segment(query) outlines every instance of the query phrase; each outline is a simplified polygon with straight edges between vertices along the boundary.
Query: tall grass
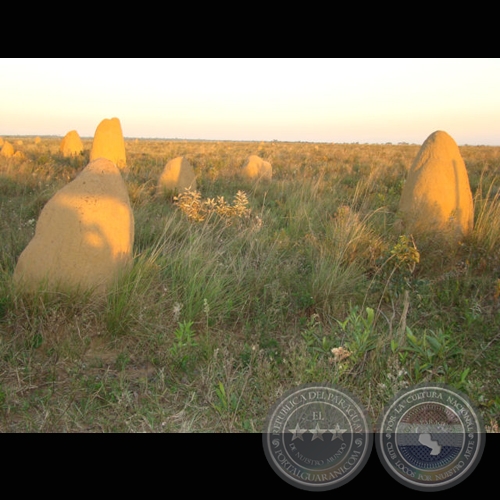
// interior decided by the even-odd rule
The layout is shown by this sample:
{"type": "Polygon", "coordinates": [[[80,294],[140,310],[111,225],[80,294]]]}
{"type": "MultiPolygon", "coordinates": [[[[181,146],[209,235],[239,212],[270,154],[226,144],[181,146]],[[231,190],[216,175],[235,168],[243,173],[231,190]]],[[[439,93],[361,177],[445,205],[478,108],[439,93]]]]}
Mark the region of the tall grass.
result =
{"type": "Polygon", "coordinates": [[[492,255],[498,247],[500,242],[500,179],[495,177],[486,184],[481,175],[481,177],[474,199],[475,211],[474,244],[488,255],[492,255]]]}
{"type": "Polygon", "coordinates": [[[468,393],[478,405],[492,430],[500,418],[498,326],[500,322],[499,193],[495,172],[500,166],[499,148],[462,147],[474,195],[476,218],[473,234],[451,251],[431,243],[416,248],[400,234],[397,209],[406,172],[418,150],[418,145],[391,145],[168,141],[127,141],[127,168],[123,173],[134,211],[136,232],[134,262],[101,302],[84,295],[41,293],[26,297],[14,289],[11,278],[19,254],[33,235],[35,223],[46,201],[83,169],[89,156],[66,160],[58,155],[56,139],[45,139],[35,147],[25,146],[25,160],[0,158],[0,374],[0,429],[5,431],[162,432],[260,432],[267,412],[277,396],[291,386],[308,382],[335,382],[358,394],[375,417],[396,390],[423,381],[446,382],[468,393]],[[156,193],[156,181],[169,158],[187,155],[199,179],[198,201],[214,203],[223,196],[225,212],[213,210],[207,217],[193,218],[174,200],[156,193]],[[256,153],[273,164],[273,181],[258,183],[240,178],[239,169],[248,155],[256,153]],[[246,212],[230,211],[238,191],[247,196],[246,212]]]}

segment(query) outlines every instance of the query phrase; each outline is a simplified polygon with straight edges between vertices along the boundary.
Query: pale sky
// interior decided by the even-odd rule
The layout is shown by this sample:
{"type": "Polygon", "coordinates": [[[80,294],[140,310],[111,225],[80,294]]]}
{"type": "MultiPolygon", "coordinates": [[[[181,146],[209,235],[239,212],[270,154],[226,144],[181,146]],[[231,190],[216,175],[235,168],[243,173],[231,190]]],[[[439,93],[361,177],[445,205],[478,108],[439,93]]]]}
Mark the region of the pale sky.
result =
{"type": "Polygon", "coordinates": [[[459,145],[470,144],[500,145],[500,58],[417,59],[309,58],[236,58],[74,59],[70,58],[48,59],[0,59],[0,135],[64,135],[73,128],[83,137],[92,137],[98,124],[105,118],[119,117],[124,137],[183,139],[363,143],[406,142],[420,144],[435,130],[445,130],[459,145]]]}

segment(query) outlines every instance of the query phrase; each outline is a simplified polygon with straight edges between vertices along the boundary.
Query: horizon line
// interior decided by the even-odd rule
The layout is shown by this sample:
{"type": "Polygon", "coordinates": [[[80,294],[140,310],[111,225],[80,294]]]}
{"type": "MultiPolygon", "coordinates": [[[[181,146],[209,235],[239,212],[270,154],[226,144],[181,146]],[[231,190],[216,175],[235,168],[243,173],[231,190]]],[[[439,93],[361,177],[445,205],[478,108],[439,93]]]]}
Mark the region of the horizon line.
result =
{"type": "MultiPolygon", "coordinates": [[[[364,142],[354,141],[350,142],[322,141],[299,140],[261,139],[221,139],[183,138],[128,136],[124,136],[124,140],[140,140],[177,141],[206,142],[229,142],[282,143],[326,144],[376,145],[409,145],[420,146],[421,144],[413,142],[401,141],[395,142],[391,141],[379,142],[364,142]]],[[[0,134],[0,138],[34,138],[38,137],[43,138],[63,138],[65,135],[55,134],[0,134]]],[[[475,144],[466,143],[460,144],[457,143],[458,146],[487,147],[500,147],[500,144],[485,144],[487,143],[475,144]]],[[[81,139],[90,140],[95,136],[81,136],[81,139]]]]}

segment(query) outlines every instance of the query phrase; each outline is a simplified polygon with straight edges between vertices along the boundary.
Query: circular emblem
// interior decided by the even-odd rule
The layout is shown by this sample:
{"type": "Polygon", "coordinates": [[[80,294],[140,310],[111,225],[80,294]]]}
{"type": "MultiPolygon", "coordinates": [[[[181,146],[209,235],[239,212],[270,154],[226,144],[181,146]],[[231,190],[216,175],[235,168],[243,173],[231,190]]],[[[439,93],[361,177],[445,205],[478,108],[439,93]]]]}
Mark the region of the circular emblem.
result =
{"type": "Polygon", "coordinates": [[[288,392],[277,401],[268,415],[263,434],[263,445],[267,460],[278,475],[290,484],[301,489],[313,491],[326,491],[342,486],[353,479],[367,462],[373,445],[373,432],[368,416],[358,401],[346,391],[326,385],[306,385],[288,392]]]}
{"type": "Polygon", "coordinates": [[[384,466],[391,476],[401,483],[413,489],[424,491],[434,491],[447,489],[457,484],[469,476],[476,466],[482,454],[485,444],[485,432],[482,420],[468,399],[458,391],[443,385],[419,385],[399,393],[388,406],[380,419],[375,440],[377,452],[384,466]]]}

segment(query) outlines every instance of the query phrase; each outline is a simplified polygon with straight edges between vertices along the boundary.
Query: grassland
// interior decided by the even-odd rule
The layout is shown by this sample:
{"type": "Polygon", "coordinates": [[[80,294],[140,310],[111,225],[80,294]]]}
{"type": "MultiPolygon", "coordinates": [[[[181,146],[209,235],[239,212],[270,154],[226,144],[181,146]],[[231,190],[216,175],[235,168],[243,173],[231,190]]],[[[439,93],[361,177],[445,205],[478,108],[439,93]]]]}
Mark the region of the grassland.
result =
{"type": "Polygon", "coordinates": [[[420,145],[126,140],[128,170],[123,172],[135,215],[135,265],[101,303],[89,296],[43,293],[28,297],[15,292],[11,278],[18,256],[32,237],[43,205],[87,165],[91,141],[84,140],[85,152],[77,158],[63,158],[58,152],[60,138],[43,138],[39,144],[26,137],[21,145],[6,137],[25,157],[0,159],[0,432],[261,432],[269,408],[284,391],[301,384],[317,382],[337,384],[357,395],[374,420],[397,390],[422,382],[446,383],[464,392],[477,406],[489,432],[497,432],[500,416],[500,147],[461,146],[475,201],[475,230],[459,245],[449,247],[431,238],[417,242],[403,232],[397,206],[408,170],[420,145]],[[198,175],[198,198],[183,198],[184,205],[156,193],[156,183],[167,161],[182,154],[188,158],[198,175]],[[239,178],[238,171],[248,154],[257,154],[273,165],[273,181],[260,183],[239,178]],[[207,201],[213,209],[197,220],[192,215],[207,201]]]}

